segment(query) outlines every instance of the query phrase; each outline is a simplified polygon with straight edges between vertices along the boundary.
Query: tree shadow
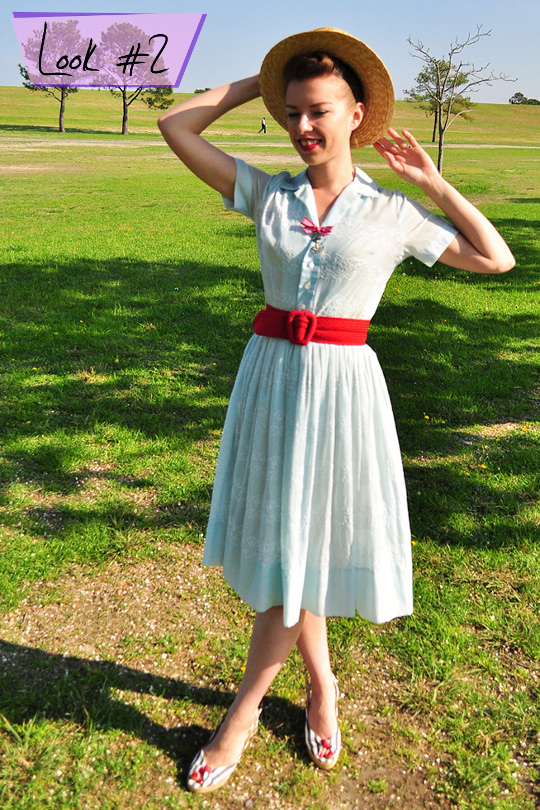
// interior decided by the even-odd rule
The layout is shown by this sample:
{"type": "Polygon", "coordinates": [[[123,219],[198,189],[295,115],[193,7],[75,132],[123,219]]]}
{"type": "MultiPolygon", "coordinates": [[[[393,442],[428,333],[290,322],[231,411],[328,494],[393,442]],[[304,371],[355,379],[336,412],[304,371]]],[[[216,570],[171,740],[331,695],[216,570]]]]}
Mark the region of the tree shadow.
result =
{"type": "MultiPolygon", "coordinates": [[[[420,415],[429,414],[425,409],[428,402],[433,415],[438,414],[454,427],[467,427],[472,424],[490,424],[495,421],[504,422],[526,418],[538,413],[538,363],[529,362],[528,353],[533,361],[538,349],[531,342],[531,335],[539,335],[540,317],[530,313],[514,316],[509,320],[506,315],[488,311],[479,315],[470,316],[452,306],[439,303],[429,298],[407,300],[407,305],[383,302],[375,319],[371,343],[377,352],[391,388],[397,388],[392,397],[396,416],[403,429],[404,450],[408,454],[417,454],[422,449],[429,451],[445,450],[439,443],[444,439],[434,431],[432,444],[419,446],[417,433],[413,429],[420,415]]],[[[422,433],[422,443],[427,437],[422,433]]]]}
{"type": "MultiPolygon", "coordinates": [[[[105,444],[122,441],[120,430],[143,440],[163,440],[187,453],[219,434],[236,370],[251,331],[251,320],[263,303],[259,273],[244,267],[187,261],[177,266],[114,257],[104,261],[87,258],[48,264],[13,263],[5,268],[0,284],[4,296],[0,324],[6,339],[3,352],[5,380],[0,382],[0,398],[5,403],[0,418],[0,445],[4,445],[0,484],[0,498],[16,478],[32,483],[43,493],[69,495],[97,473],[80,457],[80,437],[92,434],[105,444]],[[159,389],[153,385],[152,377],[169,380],[159,389]],[[231,309],[231,290],[239,300],[231,309]]],[[[509,318],[489,311],[473,318],[452,305],[418,298],[403,306],[383,300],[370,333],[370,342],[378,354],[388,380],[404,456],[456,454],[459,433],[472,425],[538,418],[538,366],[527,357],[532,335],[538,335],[538,318],[526,313],[509,318]],[[425,424],[424,415],[439,416],[452,430],[435,423],[425,424]]],[[[204,532],[211,487],[197,483],[181,500],[168,500],[150,515],[137,513],[131,506],[106,505],[87,512],[72,504],[38,505],[26,511],[33,527],[54,540],[81,521],[114,531],[131,527],[151,530],[167,526],[193,524],[204,532]]],[[[479,284],[489,293],[491,287],[538,291],[533,272],[538,250],[525,244],[523,269],[494,279],[486,277],[463,280],[456,273],[456,283],[479,284]]],[[[131,489],[153,485],[149,477],[113,470],[98,471],[103,480],[131,489]]],[[[231,235],[251,239],[252,227],[230,222],[231,235]]],[[[448,475],[460,476],[459,464],[449,474],[440,469],[437,480],[441,491],[450,485],[448,475]]],[[[407,469],[411,486],[417,473],[407,469]]],[[[413,272],[428,275],[422,265],[413,272]]],[[[501,540],[511,544],[509,532],[501,540]]]]}
{"type": "Polygon", "coordinates": [[[533,197],[529,198],[521,198],[509,198],[508,202],[512,203],[523,204],[540,204],[540,197],[536,198],[533,197]]]}
{"type": "Polygon", "coordinates": [[[39,380],[24,380],[15,394],[11,383],[0,388],[6,402],[17,407],[4,409],[0,419],[0,439],[35,431],[22,425],[18,413],[42,411],[45,425],[75,430],[112,419],[147,436],[169,436],[180,430],[184,438],[199,439],[223,416],[223,405],[215,406],[213,400],[230,390],[234,370],[249,336],[251,313],[255,314],[263,301],[258,277],[242,268],[190,262],[175,268],[168,264],[138,262],[119,257],[104,261],[85,259],[48,266],[15,262],[4,269],[3,283],[6,294],[0,317],[0,326],[7,337],[3,370],[40,371],[39,380]],[[195,396],[183,394],[180,385],[172,387],[171,395],[152,405],[151,397],[139,397],[136,390],[141,371],[167,371],[198,390],[195,396]],[[223,279],[241,295],[237,316],[230,308],[230,291],[223,292],[223,279]]]}
{"type": "MultiPolygon", "coordinates": [[[[530,337],[539,335],[540,318],[532,313],[512,316],[489,311],[473,317],[453,307],[428,299],[414,299],[403,306],[383,302],[376,317],[371,342],[378,355],[388,383],[404,459],[413,534],[463,546],[513,547],[522,542],[538,542],[537,520],[525,511],[535,503],[540,486],[540,465],[536,433],[510,427],[540,419],[540,368],[535,359],[539,350],[530,337]],[[510,489],[501,483],[501,474],[513,482],[510,489]],[[495,428],[508,423],[509,432],[495,428]],[[485,474],[481,463],[489,459],[485,474]]],[[[519,279],[520,290],[528,289],[528,279],[519,279]]]]}
{"type": "Polygon", "coordinates": [[[524,470],[529,471],[524,481],[507,489],[501,483],[491,463],[484,472],[482,468],[467,479],[468,463],[450,465],[444,461],[422,465],[406,465],[406,476],[412,531],[413,536],[430,538],[440,544],[472,549],[484,548],[513,550],[539,544],[538,517],[532,514],[532,508],[537,508],[540,485],[540,468],[534,459],[538,446],[516,434],[507,437],[495,446],[495,439],[476,441],[479,454],[495,450],[497,457],[504,457],[504,469],[517,479],[524,470]]]}
{"type": "MultiPolygon", "coordinates": [[[[50,653],[36,648],[0,640],[0,712],[12,726],[22,725],[36,718],[42,718],[55,722],[70,721],[84,730],[121,731],[156,747],[177,764],[179,782],[184,783],[191,760],[208,739],[209,731],[198,724],[189,723],[168,728],[156,722],[134,706],[113,695],[116,690],[162,698],[173,702],[170,715],[174,715],[174,701],[203,706],[220,706],[227,709],[234,697],[232,693],[212,685],[202,688],[182,680],[153,674],[108,661],[99,661],[50,653]]],[[[283,698],[266,697],[260,723],[287,744],[292,754],[297,755],[301,742],[302,710],[283,698]]]]}
{"type": "MultiPolygon", "coordinates": [[[[427,279],[432,280],[435,274],[441,278],[450,277],[458,284],[479,285],[488,291],[508,288],[523,289],[523,281],[531,285],[530,289],[537,292],[538,268],[540,261],[540,219],[516,218],[511,219],[490,217],[490,220],[503,236],[507,242],[516,260],[516,266],[508,273],[491,275],[468,273],[440,264],[430,268],[413,258],[405,260],[403,267],[416,276],[427,279]]],[[[531,202],[529,199],[521,202],[531,202]]]]}
{"type": "MultiPolygon", "coordinates": [[[[11,132],[23,134],[53,134],[65,139],[72,134],[97,135],[118,136],[119,139],[125,139],[121,132],[110,129],[100,129],[68,126],[63,133],[59,130],[58,125],[54,126],[23,124],[0,124],[0,132],[11,132]]],[[[140,133],[127,133],[133,137],[137,136],[141,137],[140,133]]]]}
{"type": "MultiPolygon", "coordinates": [[[[70,495],[92,478],[118,484],[124,489],[155,486],[150,478],[112,470],[99,470],[81,458],[81,436],[99,436],[97,444],[115,445],[128,435],[134,442],[161,441],[188,453],[195,444],[202,445],[220,432],[236,369],[250,334],[250,321],[263,303],[260,277],[244,268],[187,261],[176,267],[167,264],[139,262],[120,257],[102,261],[87,259],[49,264],[14,262],[5,268],[0,283],[0,294],[5,292],[0,311],[0,330],[5,339],[0,361],[5,373],[0,379],[0,457],[0,498],[6,503],[6,491],[17,479],[31,483],[43,494],[70,495]],[[238,294],[238,309],[231,310],[231,290],[238,294]]],[[[103,527],[165,527],[176,521],[197,526],[197,535],[204,530],[210,495],[208,484],[193,485],[183,500],[163,502],[147,521],[130,506],[85,512],[71,505],[47,504],[26,512],[35,530],[46,534],[45,545],[81,520],[87,525],[95,521],[103,527]]],[[[11,520],[7,510],[1,520],[11,520]]]]}

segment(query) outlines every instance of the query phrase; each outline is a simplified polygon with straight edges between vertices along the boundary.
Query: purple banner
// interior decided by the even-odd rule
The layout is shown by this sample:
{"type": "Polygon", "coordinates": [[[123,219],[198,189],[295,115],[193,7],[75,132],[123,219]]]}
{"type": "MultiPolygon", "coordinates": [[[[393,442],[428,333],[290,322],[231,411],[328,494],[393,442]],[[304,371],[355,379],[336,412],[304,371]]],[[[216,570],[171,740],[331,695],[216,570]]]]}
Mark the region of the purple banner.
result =
{"type": "Polygon", "coordinates": [[[13,12],[13,23],[29,76],[34,85],[50,87],[178,87],[181,81],[207,14],[193,13],[154,14],[79,13],[13,12]]]}

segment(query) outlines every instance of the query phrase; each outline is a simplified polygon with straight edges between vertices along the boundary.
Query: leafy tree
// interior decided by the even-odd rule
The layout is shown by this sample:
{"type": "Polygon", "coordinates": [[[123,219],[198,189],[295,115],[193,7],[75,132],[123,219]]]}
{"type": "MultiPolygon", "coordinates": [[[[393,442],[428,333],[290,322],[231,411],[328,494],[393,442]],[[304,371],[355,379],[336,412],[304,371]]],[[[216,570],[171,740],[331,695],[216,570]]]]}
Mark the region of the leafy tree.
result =
{"type": "MultiPolygon", "coordinates": [[[[440,110],[438,100],[442,83],[449,72],[449,65],[447,60],[441,59],[427,65],[417,76],[415,88],[404,91],[407,99],[423,109],[428,117],[433,116],[434,120],[432,135],[432,143],[436,142],[438,132],[439,114],[440,110]]],[[[471,99],[458,95],[451,99],[446,100],[443,104],[443,112],[445,116],[455,116],[460,115],[467,120],[471,120],[469,113],[473,106],[471,99]]],[[[469,80],[466,72],[455,76],[455,82],[457,87],[463,86],[469,80]]]]}
{"type": "Polygon", "coordinates": [[[147,88],[145,92],[141,96],[140,100],[147,105],[150,109],[161,110],[165,110],[174,103],[173,92],[171,87],[165,86],[166,87],[147,88]]]}
{"type": "Polygon", "coordinates": [[[471,109],[470,97],[466,94],[477,91],[482,84],[490,85],[497,80],[513,81],[503,74],[495,75],[492,71],[486,75],[489,64],[478,67],[473,63],[462,61],[461,55],[468,46],[476,44],[482,37],[491,35],[491,31],[482,32],[481,26],[477,26],[476,34],[469,34],[465,40],[460,42],[456,39],[449,49],[447,58],[435,58],[421,40],[414,42],[410,36],[407,41],[413,48],[412,55],[422,61],[426,67],[418,74],[416,87],[406,93],[411,99],[432,105],[433,113],[436,117],[436,130],[438,137],[438,155],[437,168],[442,175],[445,132],[458,116],[465,116],[471,109]]]}
{"type": "Polygon", "coordinates": [[[510,104],[535,105],[540,105],[540,100],[532,98],[528,98],[524,96],[524,94],[520,92],[516,92],[509,100],[510,104]]]}
{"type": "Polygon", "coordinates": [[[19,64],[19,71],[23,79],[23,86],[32,91],[42,91],[56,99],[60,103],[59,122],[59,132],[65,132],[64,121],[64,117],[66,101],[68,94],[77,92],[77,87],[43,87],[34,85],[31,81],[27,70],[23,65],[19,64]]]}
{"type": "Polygon", "coordinates": [[[203,88],[195,89],[194,93],[196,94],[200,94],[205,92],[211,89],[210,87],[205,87],[207,88],[201,89],[203,88]]]}
{"type": "Polygon", "coordinates": [[[524,94],[520,92],[516,92],[509,100],[510,105],[511,104],[527,104],[528,100],[524,95],[524,94]]]}
{"type": "MultiPolygon", "coordinates": [[[[77,20],[68,20],[64,22],[50,22],[47,27],[47,44],[50,52],[61,55],[66,54],[76,54],[84,52],[84,45],[80,37],[77,20]]],[[[59,132],[65,132],[64,115],[67,98],[69,94],[77,92],[77,88],[69,86],[71,77],[65,76],[66,86],[50,86],[44,87],[35,85],[32,81],[27,69],[19,63],[19,70],[23,79],[23,86],[34,92],[41,91],[54,98],[60,103],[59,120],[59,132]]],[[[42,47],[43,31],[36,31],[23,45],[25,56],[28,63],[38,66],[40,51],[42,47]]]]}
{"type": "Polygon", "coordinates": [[[113,96],[122,98],[123,113],[121,134],[124,135],[128,133],[128,112],[129,108],[134,101],[138,99],[147,105],[150,109],[163,110],[167,109],[174,101],[172,87],[163,87],[149,88],[141,87],[129,89],[125,86],[108,87],[113,96]]]}
{"type": "MultiPolygon", "coordinates": [[[[167,109],[174,101],[171,87],[165,86],[151,88],[143,86],[134,87],[130,86],[131,70],[127,75],[124,69],[124,82],[118,82],[118,72],[115,73],[110,85],[109,89],[113,96],[121,97],[123,110],[122,123],[122,136],[128,133],[128,111],[132,103],[138,99],[152,109],[167,109]]],[[[140,29],[129,23],[112,24],[101,36],[100,51],[100,68],[106,73],[106,64],[117,65],[118,54],[127,54],[135,43],[147,41],[147,35],[140,29]]],[[[157,70],[164,66],[161,58],[156,65],[157,70]]]]}

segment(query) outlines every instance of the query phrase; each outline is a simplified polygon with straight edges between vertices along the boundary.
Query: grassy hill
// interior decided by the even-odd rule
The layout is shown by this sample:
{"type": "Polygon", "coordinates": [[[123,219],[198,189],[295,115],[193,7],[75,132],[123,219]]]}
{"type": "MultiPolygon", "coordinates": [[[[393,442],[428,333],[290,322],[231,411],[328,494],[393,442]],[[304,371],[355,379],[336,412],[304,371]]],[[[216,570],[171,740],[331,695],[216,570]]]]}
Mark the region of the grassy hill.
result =
{"type": "MultiPolygon", "coordinates": [[[[540,107],[503,104],[479,104],[474,107],[471,121],[457,119],[447,133],[447,143],[480,144],[487,143],[511,145],[540,146],[540,107]]],[[[0,87],[0,133],[5,136],[20,135],[41,137],[58,134],[59,103],[45,93],[29,91],[22,87],[0,87]]],[[[68,97],[65,116],[66,135],[73,137],[121,137],[121,100],[112,96],[108,91],[83,89],[68,97]]],[[[237,139],[256,138],[260,119],[265,112],[262,100],[257,99],[223,117],[217,126],[210,129],[209,134],[212,138],[237,139]]],[[[398,100],[393,124],[398,128],[408,126],[421,141],[431,141],[432,120],[424,112],[408,102],[398,100]]],[[[129,137],[148,138],[158,135],[156,123],[159,113],[136,100],[129,109],[129,137]]],[[[287,142],[286,133],[270,120],[267,140],[287,142]]],[[[176,93],[175,98],[180,102],[191,94],[176,93]]]]}

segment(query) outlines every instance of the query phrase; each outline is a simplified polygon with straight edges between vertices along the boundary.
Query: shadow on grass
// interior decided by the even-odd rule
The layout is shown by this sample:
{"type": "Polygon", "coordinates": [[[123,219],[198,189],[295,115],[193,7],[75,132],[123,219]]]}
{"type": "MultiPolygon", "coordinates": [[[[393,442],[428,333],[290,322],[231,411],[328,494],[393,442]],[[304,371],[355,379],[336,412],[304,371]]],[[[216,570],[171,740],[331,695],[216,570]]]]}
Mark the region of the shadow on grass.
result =
{"type": "MultiPolygon", "coordinates": [[[[222,706],[225,710],[234,698],[234,694],[212,686],[201,688],[181,680],[157,675],[123,666],[111,661],[97,661],[49,653],[42,650],[0,640],[0,713],[13,726],[19,726],[38,718],[55,722],[68,721],[85,730],[121,731],[156,747],[178,764],[178,779],[184,785],[189,764],[196,753],[208,740],[208,730],[194,723],[167,728],[154,721],[136,707],[128,704],[112,694],[116,690],[163,698],[172,702],[170,713],[172,719],[175,715],[174,701],[202,706],[222,706]]],[[[302,751],[303,711],[281,697],[265,698],[261,723],[287,744],[296,756],[302,751]]]]}
{"type": "MultiPolygon", "coordinates": [[[[137,135],[144,137],[141,133],[133,132],[123,136],[120,131],[110,130],[112,129],[103,130],[91,128],[80,128],[68,126],[62,133],[57,126],[19,124],[0,124],[0,133],[4,132],[6,133],[11,132],[21,134],[32,134],[55,135],[61,138],[66,138],[73,134],[92,135],[118,136],[119,139],[124,139],[129,136],[133,137],[137,135]]],[[[156,131],[156,137],[159,132],[156,131]]]]}
{"type": "MultiPolygon", "coordinates": [[[[528,423],[540,420],[540,369],[537,361],[538,345],[530,341],[540,333],[540,319],[532,313],[511,316],[488,311],[472,317],[454,307],[427,298],[408,301],[405,306],[385,302],[377,313],[372,344],[378,355],[387,379],[403,452],[413,534],[418,538],[427,537],[440,543],[473,547],[512,548],[538,541],[538,512],[532,514],[540,488],[540,463],[537,432],[527,430],[528,423]]],[[[520,280],[521,289],[527,289],[527,280],[520,280]]]]}
{"type": "Polygon", "coordinates": [[[210,492],[207,485],[189,481],[189,454],[196,444],[198,454],[205,453],[205,443],[220,432],[239,359],[250,335],[251,320],[263,302],[259,275],[244,268],[185,262],[175,266],[114,258],[105,262],[86,259],[45,265],[16,263],[6,267],[0,280],[1,310],[0,447],[0,498],[6,507],[1,522],[13,527],[13,512],[5,493],[18,479],[42,494],[39,505],[26,510],[25,527],[39,536],[41,550],[81,525],[81,534],[97,533],[114,554],[119,530],[167,527],[177,521],[198,537],[205,527],[210,492]],[[150,476],[129,473],[129,466],[103,463],[99,452],[135,460],[147,452],[160,458],[173,456],[179,491],[175,501],[164,493],[151,519],[136,513],[132,505],[88,504],[88,512],[57,500],[77,492],[90,479],[128,489],[156,487],[150,476]]]}
{"type": "Polygon", "coordinates": [[[179,267],[114,258],[105,262],[86,259],[47,266],[14,263],[5,269],[0,285],[4,297],[0,325],[4,338],[3,353],[4,383],[0,391],[5,404],[0,421],[0,439],[37,434],[42,436],[62,427],[73,432],[90,430],[99,423],[116,423],[150,437],[180,435],[186,440],[200,438],[223,417],[223,398],[229,394],[237,364],[250,335],[251,319],[263,301],[258,276],[238,267],[218,267],[186,262],[179,267]],[[238,305],[230,306],[233,293],[238,297],[238,305]]]}
{"type": "MultiPolygon", "coordinates": [[[[37,491],[68,495],[96,473],[84,452],[85,442],[98,447],[120,446],[128,440],[145,451],[145,442],[163,441],[170,455],[181,453],[189,459],[194,448],[219,433],[238,364],[251,331],[251,319],[263,303],[259,273],[240,267],[185,261],[176,266],[115,258],[104,261],[81,260],[43,264],[14,263],[5,268],[0,284],[3,306],[0,321],[3,337],[3,381],[0,386],[3,409],[0,419],[0,444],[4,446],[0,496],[17,479],[34,484],[37,491]]],[[[375,319],[370,342],[378,354],[388,380],[403,451],[407,459],[422,454],[439,456],[460,453],[459,434],[472,425],[538,419],[538,365],[533,363],[531,337],[539,334],[538,318],[531,314],[508,316],[487,311],[479,317],[430,298],[420,298],[403,305],[383,303],[375,319]]],[[[55,539],[84,522],[106,533],[135,528],[151,531],[164,525],[193,523],[203,532],[208,507],[209,487],[193,485],[182,501],[165,503],[151,518],[137,513],[129,506],[79,509],[73,505],[40,505],[26,512],[32,529],[55,539]]],[[[431,513],[443,522],[457,511],[465,517],[471,508],[471,497],[464,494],[461,461],[434,469],[425,466],[425,485],[416,490],[420,472],[407,468],[410,491],[425,493],[416,507],[419,515],[428,509],[430,486],[440,495],[454,488],[461,502],[448,502],[447,514],[435,503],[431,513]]],[[[508,531],[499,532],[500,543],[512,544],[512,524],[519,512],[518,500],[510,499],[494,478],[474,491],[497,511],[508,510],[508,531]]],[[[527,266],[522,272],[492,279],[468,280],[489,293],[492,284],[521,292],[529,288],[536,254],[527,248],[527,266]]],[[[125,487],[152,487],[151,478],[98,470],[98,474],[125,487]]],[[[508,472],[511,458],[519,459],[523,438],[513,437],[513,446],[500,464],[508,472]]],[[[517,486],[517,495],[528,500],[531,484],[527,481],[517,486]]],[[[470,543],[467,532],[452,531],[454,542],[470,543]]],[[[239,246],[251,229],[234,227],[239,246]]],[[[520,462],[530,467],[532,455],[525,454],[520,462]]]]}
{"type": "Polygon", "coordinates": [[[532,313],[509,316],[488,311],[472,317],[454,307],[427,298],[407,300],[406,306],[388,302],[381,306],[374,323],[372,344],[378,355],[388,381],[397,422],[401,429],[403,449],[409,455],[425,452],[444,452],[452,449],[444,440],[454,441],[448,428],[466,428],[473,424],[486,424],[537,419],[539,415],[539,365],[536,361],[538,348],[530,339],[539,335],[540,318],[532,313]],[[442,422],[423,426],[425,430],[418,430],[426,416],[442,422]]]}
{"type": "MultiPolygon", "coordinates": [[[[431,268],[414,259],[407,259],[403,265],[416,276],[430,280],[434,278],[434,274],[442,278],[451,277],[460,285],[479,285],[487,291],[502,289],[520,290],[527,289],[524,284],[530,285],[529,289],[538,296],[538,268],[540,264],[540,211],[537,219],[527,218],[505,218],[490,216],[490,220],[507,242],[516,260],[516,267],[508,273],[491,275],[468,273],[439,264],[431,268]]],[[[536,201],[524,200],[519,201],[515,200],[513,202],[533,203],[536,201]]]]}

